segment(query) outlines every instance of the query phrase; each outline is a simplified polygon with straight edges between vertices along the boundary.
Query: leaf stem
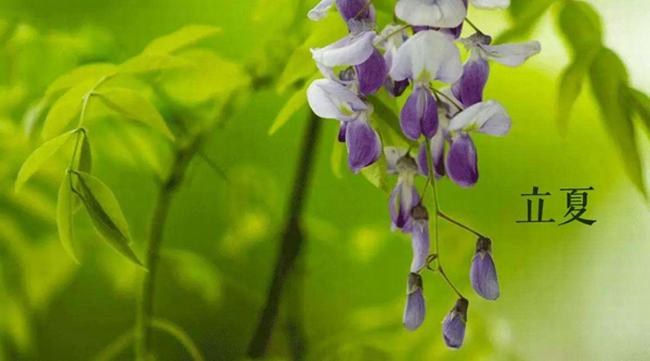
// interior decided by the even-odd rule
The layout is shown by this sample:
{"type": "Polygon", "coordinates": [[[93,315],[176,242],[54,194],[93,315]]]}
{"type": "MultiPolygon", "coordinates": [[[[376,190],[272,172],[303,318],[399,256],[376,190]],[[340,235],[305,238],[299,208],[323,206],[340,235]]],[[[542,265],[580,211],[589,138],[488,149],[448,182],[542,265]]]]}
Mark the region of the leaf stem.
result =
{"type": "Polygon", "coordinates": [[[443,97],[447,100],[453,105],[460,111],[461,111],[465,108],[453,99],[447,95],[440,91],[434,88],[430,88],[433,90],[434,94],[439,95],[443,97]]]}
{"type": "Polygon", "coordinates": [[[429,177],[431,180],[431,184],[433,191],[434,204],[435,208],[434,227],[434,254],[435,258],[431,258],[437,262],[437,269],[442,277],[448,285],[459,297],[463,297],[459,290],[453,284],[445,272],[440,259],[439,238],[439,216],[441,212],[440,209],[439,199],[436,179],[433,170],[433,159],[430,147],[430,141],[426,138],[427,156],[427,167],[429,171],[429,177]]]}
{"type": "Polygon", "coordinates": [[[438,210],[438,216],[455,225],[481,238],[489,238],[487,237],[486,237],[480,233],[474,230],[468,226],[450,217],[444,213],[442,211],[438,210]]]}
{"type": "Polygon", "coordinates": [[[468,19],[470,18],[465,18],[464,21],[469,25],[477,32],[480,34],[484,34],[473,22],[468,19]]]}

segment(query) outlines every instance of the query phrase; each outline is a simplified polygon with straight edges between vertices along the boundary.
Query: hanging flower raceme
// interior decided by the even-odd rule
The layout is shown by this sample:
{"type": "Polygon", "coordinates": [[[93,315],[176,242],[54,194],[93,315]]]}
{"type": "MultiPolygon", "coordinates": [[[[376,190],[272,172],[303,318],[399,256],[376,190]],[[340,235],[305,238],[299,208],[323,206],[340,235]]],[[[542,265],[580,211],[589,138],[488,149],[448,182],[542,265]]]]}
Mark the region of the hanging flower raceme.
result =
{"type": "MultiPolygon", "coordinates": [[[[500,293],[490,240],[440,210],[437,181],[446,175],[456,184],[464,188],[473,186],[479,179],[477,151],[472,136],[478,133],[499,136],[507,134],[511,126],[511,120],[505,109],[495,101],[484,101],[483,94],[489,75],[489,60],[509,66],[518,66],[541,50],[538,42],[492,45],[491,37],[483,33],[466,17],[469,5],[484,9],[508,8],[511,0],[397,0],[394,12],[397,18],[406,23],[387,24],[379,36],[375,31],[376,13],[371,0],[323,0],[308,13],[311,20],[320,20],[335,6],[350,30],[345,37],[330,45],[312,50],[312,56],[325,79],[316,80],[308,87],[307,96],[310,107],[318,117],[335,119],[340,122],[339,141],[346,143],[350,168],[355,173],[379,160],[382,154],[381,135],[368,123],[375,104],[381,113],[390,112],[395,103],[404,104],[399,112],[400,129],[404,139],[398,140],[393,132],[382,134],[384,138],[408,145],[409,149],[387,146],[383,149],[388,173],[398,177],[389,199],[391,228],[410,235],[412,252],[403,319],[406,330],[417,330],[425,319],[425,304],[422,273],[428,269],[440,275],[458,297],[454,307],[444,319],[442,327],[444,341],[450,348],[460,348],[464,342],[469,303],[447,275],[440,261],[438,223],[441,218],[479,237],[470,270],[471,286],[480,297],[496,301],[500,293]],[[423,202],[429,186],[432,190],[435,208],[430,215],[436,218],[434,254],[431,251],[429,213],[423,202]],[[412,89],[405,100],[393,103],[375,94],[383,86],[392,97],[400,97],[411,84],[412,89]],[[459,40],[465,23],[476,30],[475,34],[459,40]],[[469,58],[462,64],[458,44],[463,44],[469,52],[469,58]],[[417,191],[418,176],[427,177],[423,190],[417,191]],[[408,152],[418,149],[414,159],[408,152]],[[438,89],[440,82],[448,85],[438,89]]],[[[391,129],[380,125],[387,119],[377,117],[377,130],[391,129]]]]}
{"type": "Polygon", "coordinates": [[[460,348],[462,345],[464,340],[467,320],[467,314],[469,303],[467,299],[461,297],[457,300],[455,305],[443,321],[443,337],[447,346],[453,348],[460,348]]]}
{"type": "Polygon", "coordinates": [[[489,300],[496,300],[500,294],[497,276],[496,269],[491,253],[492,248],[490,239],[483,237],[478,238],[476,248],[476,253],[473,258],[470,273],[470,279],[473,289],[482,297],[489,300]]]}
{"type": "Polygon", "coordinates": [[[478,32],[464,40],[463,38],[462,42],[470,53],[470,56],[464,65],[462,78],[452,87],[453,95],[466,107],[473,105],[483,100],[483,92],[489,76],[489,67],[488,60],[494,61],[510,67],[515,67],[521,65],[529,58],[541,51],[541,47],[539,42],[534,41],[523,43],[496,45],[490,45],[492,38],[486,35],[478,32]]]}
{"type": "Polygon", "coordinates": [[[307,98],[312,111],[321,118],[330,119],[336,119],[340,121],[342,130],[338,138],[346,143],[348,152],[348,163],[353,172],[357,172],[378,160],[381,155],[381,142],[378,134],[368,123],[369,116],[372,110],[370,106],[362,100],[348,88],[332,80],[326,79],[321,79],[313,82],[307,90],[307,98]]]}
{"type": "Polygon", "coordinates": [[[414,184],[414,179],[418,171],[418,166],[413,158],[408,154],[408,150],[394,147],[386,147],[384,150],[389,174],[398,175],[398,180],[390,196],[389,203],[389,207],[391,218],[391,226],[393,230],[400,229],[410,233],[411,220],[411,209],[420,202],[420,198],[414,184]]]}
{"type": "Polygon", "coordinates": [[[396,81],[408,79],[414,83],[414,89],[401,111],[400,118],[400,124],[405,137],[416,141],[422,134],[427,138],[433,137],[438,129],[438,105],[429,86],[432,81],[437,80],[448,83],[453,83],[459,79],[462,73],[459,51],[450,38],[446,35],[433,30],[428,30],[417,33],[404,43],[396,52],[390,72],[390,77],[396,81]]]}
{"type": "Polygon", "coordinates": [[[470,136],[471,132],[476,132],[496,136],[503,136],[509,132],[511,125],[511,120],[505,109],[498,103],[494,101],[488,101],[475,104],[459,113],[451,120],[448,130],[452,134],[451,139],[451,145],[447,154],[445,163],[447,175],[457,184],[462,187],[471,187],[477,182],[479,177],[478,164],[478,159],[475,145],[470,136]]]}

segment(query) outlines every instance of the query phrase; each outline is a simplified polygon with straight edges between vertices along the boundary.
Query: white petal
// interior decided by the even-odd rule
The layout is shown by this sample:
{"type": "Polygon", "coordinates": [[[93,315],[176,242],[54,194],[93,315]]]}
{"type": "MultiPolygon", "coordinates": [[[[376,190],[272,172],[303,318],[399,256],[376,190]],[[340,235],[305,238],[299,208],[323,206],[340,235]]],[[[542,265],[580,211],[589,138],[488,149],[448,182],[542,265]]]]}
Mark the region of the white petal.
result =
{"type": "Polygon", "coordinates": [[[454,28],[461,24],[466,16],[467,10],[462,0],[399,0],[395,8],[395,13],[397,17],[405,21],[411,25],[420,26],[427,26],[445,28],[454,28]]]}
{"type": "Polygon", "coordinates": [[[314,21],[318,21],[325,17],[327,14],[329,10],[333,5],[334,4],[334,0],[322,0],[312,9],[308,12],[308,17],[309,19],[314,21]]]}
{"type": "Polygon", "coordinates": [[[504,9],[509,7],[510,5],[510,0],[470,0],[471,4],[476,7],[478,8],[487,9],[504,9]]]}
{"type": "Polygon", "coordinates": [[[390,173],[395,173],[398,160],[408,153],[406,149],[405,149],[392,146],[384,147],[384,154],[386,158],[388,169],[390,173]]]}
{"type": "Polygon", "coordinates": [[[449,131],[470,131],[475,130],[485,134],[499,136],[507,134],[511,126],[511,119],[502,105],[494,101],[490,100],[485,102],[474,104],[457,115],[451,120],[449,127],[449,131]]]}
{"type": "Polygon", "coordinates": [[[334,81],[327,79],[320,79],[311,83],[307,91],[307,100],[313,112],[321,118],[332,119],[337,119],[341,121],[347,121],[358,118],[360,112],[367,110],[367,105],[354,93],[342,85],[334,81]]]}
{"type": "Polygon", "coordinates": [[[312,56],[315,61],[325,66],[330,67],[345,65],[357,65],[362,63],[369,58],[375,49],[373,45],[376,34],[370,30],[362,33],[354,35],[350,35],[326,47],[317,49],[312,49],[312,56]]]}
{"type": "Polygon", "coordinates": [[[427,82],[435,80],[440,80],[447,83],[454,83],[462,76],[462,67],[459,50],[448,36],[436,31],[430,30],[420,32],[413,36],[399,48],[393,61],[392,67],[390,72],[391,78],[398,81],[408,78],[418,82],[427,82]]]}
{"type": "Polygon", "coordinates": [[[478,45],[482,55],[486,58],[508,66],[514,67],[522,64],[529,58],[537,54],[541,51],[541,46],[539,42],[535,41],[529,41],[531,42],[496,45],[478,45]]]}

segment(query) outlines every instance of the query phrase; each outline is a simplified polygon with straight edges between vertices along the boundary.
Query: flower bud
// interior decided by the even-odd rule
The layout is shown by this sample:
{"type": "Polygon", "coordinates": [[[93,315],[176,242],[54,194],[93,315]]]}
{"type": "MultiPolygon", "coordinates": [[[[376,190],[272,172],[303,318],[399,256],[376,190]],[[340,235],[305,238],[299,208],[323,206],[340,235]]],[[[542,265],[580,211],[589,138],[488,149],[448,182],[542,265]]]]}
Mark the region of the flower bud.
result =
{"type": "Polygon", "coordinates": [[[422,277],[416,273],[410,273],[408,278],[407,291],[407,301],[405,307],[403,318],[403,325],[409,330],[413,331],[420,327],[424,320],[425,314],[425,301],[423,296],[422,277]]]}
{"type": "Polygon", "coordinates": [[[499,297],[500,293],[496,270],[491,254],[491,240],[487,238],[482,237],[477,240],[476,253],[473,258],[470,273],[470,280],[473,288],[477,294],[486,299],[491,300],[495,300],[499,297]]]}
{"type": "Polygon", "coordinates": [[[467,312],[469,304],[468,300],[463,298],[458,298],[454,307],[446,317],[443,322],[443,335],[446,345],[451,348],[459,348],[462,346],[465,334],[467,318],[467,312]]]}

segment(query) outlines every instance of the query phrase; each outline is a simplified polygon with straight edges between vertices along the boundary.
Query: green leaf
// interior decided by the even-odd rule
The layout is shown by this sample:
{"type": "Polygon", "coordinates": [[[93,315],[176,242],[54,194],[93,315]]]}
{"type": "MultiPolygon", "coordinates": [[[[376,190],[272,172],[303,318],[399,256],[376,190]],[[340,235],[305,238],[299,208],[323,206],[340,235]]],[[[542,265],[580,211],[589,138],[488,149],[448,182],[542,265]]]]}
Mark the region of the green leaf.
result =
{"type": "Polygon", "coordinates": [[[43,138],[48,139],[58,135],[65,129],[75,117],[79,116],[81,110],[83,98],[91,88],[94,82],[84,82],[70,89],[55,101],[47,115],[41,134],[43,138]]]}
{"type": "Polygon", "coordinates": [[[627,89],[628,97],[632,105],[636,111],[645,123],[647,133],[650,137],[650,98],[644,93],[636,89],[630,88],[627,89]]]}
{"type": "Polygon", "coordinates": [[[294,94],[289,98],[274,120],[268,132],[269,135],[273,135],[288,122],[291,117],[303,108],[307,101],[306,95],[307,89],[312,82],[319,77],[319,74],[314,74],[310,79],[306,81],[304,86],[294,92],[294,94]]]}
{"type": "Polygon", "coordinates": [[[109,88],[95,94],[107,105],[107,106],[128,119],[141,122],[157,130],[173,141],[174,136],[167,126],[164,120],[158,111],[145,97],[134,91],[124,88],[109,88]]]}
{"type": "Polygon", "coordinates": [[[152,54],[144,53],[130,59],[121,64],[119,68],[120,73],[127,74],[139,74],[179,68],[191,66],[192,64],[184,59],[166,54],[152,54]]]}
{"type": "Polygon", "coordinates": [[[361,173],[371,184],[387,193],[391,191],[388,182],[388,176],[386,160],[383,156],[376,162],[370,166],[363,169],[361,173]]]}
{"type": "Polygon", "coordinates": [[[74,171],[78,179],[78,184],[80,195],[88,213],[96,229],[113,248],[128,259],[138,265],[142,266],[142,264],[130,247],[130,238],[127,221],[123,214],[119,204],[112,192],[104,183],[97,178],[87,173],[74,171]]]}
{"type": "Polygon", "coordinates": [[[191,49],[181,53],[177,56],[193,66],[169,70],[163,74],[161,81],[165,94],[181,104],[189,106],[196,106],[215,99],[223,102],[231,96],[234,92],[248,87],[250,83],[250,78],[242,65],[228,60],[221,57],[213,51],[204,49],[191,49]]]}
{"type": "Polygon", "coordinates": [[[74,238],[72,221],[73,213],[73,193],[72,191],[71,176],[67,170],[59,189],[57,207],[57,216],[56,218],[59,238],[63,247],[70,257],[79,265],[78,259],[75,255],[72,243],[74,238]]]}
{"type": "Polygon", "coordinates": [[[78,169],[89,174],[92,169],[92,152],[89,140],[87,135],[84,131],[82,138],[82,140],[79,156],[79,165],[78,169]]]}
{"type": "Polygon", "coordinates": [[[316,70],[312,56],[309,48],[305,47],[298,47],[293,52],[289,58],[283,72],[277,82],[277,91],[282,94],[288,87],[300,80],[310,77],[314,72],[316,70]]]}
{"type": "Polygon", "coordinates": [[[587,57],[578,58],[578,59],[568,66],[563,72],[561,76],[558,91],[558,95],[557,122],[562,133],[566,133],[571,112],[574,105],[581,92],[584,81],[588,73],[592,62],[593,56],[587,57]]]}
{"type": "Polygon", "coordinates": [[[51,96],[74,87],[80,83],[90,81],[94,83],[103,77],[114,73],[117,71],[117,67],[113,64],[107,63],[98,63],[94,64],[90,64],[81,66],[58,78],[50,85],[46,91],[46,96],[51,96]]]}
{"type": "Polygon", "coordinates": [[[640,191],[647,197],[641,158],[637,146],[632,116],[632,112],[625,98],[625,92],[628,87],[628,75],[625,66],[617,55],[609,49],[603,47],[596,56],[590,70],[591,82],[593,91],[600,108],[602,116],[611,137],[617,146],[623,159],[623,163],[628,176],[640,191]]]}
{"type": "Polygon", "coordinates": [[[495,43],[500,44],[525,36],[530,33],[551,5],[560,0],[512,0],[512,3],[509,9],[512,20],[512,26],[503,33],[499,35],[495,43]]]}
{"type": "Polygon", "coordinates": [[[592,52],[593,49],[597,49],[602,45],[603,37],[603,32],[600,17],[592,6],[583,1],[575,1],[571,0],[565,2],[560,11],[558,17],[558,23],[561,31],[574,52],[574,56],[578,58],[592,52]]]}
{"type": "Polygon", "coordinates": [[[59,150],[65,145],[68,141],[78,130],[72,130],[48,141],[44,143],[29,156],[20,168],[15,184],[15,188],[16,192],[19,192],[26,182],[59,150]]]}
{"type": "Polygon", "coordinates": [[[205,25],[191,25],[182,28],[175,32],[158,38],[154,40],[145,48],[144,53],[155,54],[169,54],[194,44],[204,39],[219,33],[221,29],[213,26],[205,25]]]}

